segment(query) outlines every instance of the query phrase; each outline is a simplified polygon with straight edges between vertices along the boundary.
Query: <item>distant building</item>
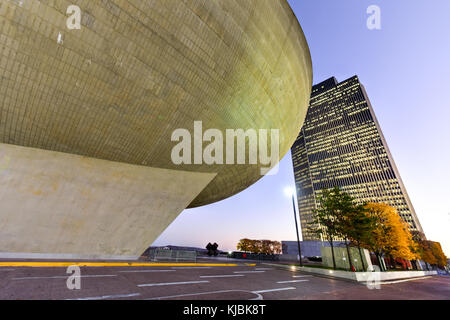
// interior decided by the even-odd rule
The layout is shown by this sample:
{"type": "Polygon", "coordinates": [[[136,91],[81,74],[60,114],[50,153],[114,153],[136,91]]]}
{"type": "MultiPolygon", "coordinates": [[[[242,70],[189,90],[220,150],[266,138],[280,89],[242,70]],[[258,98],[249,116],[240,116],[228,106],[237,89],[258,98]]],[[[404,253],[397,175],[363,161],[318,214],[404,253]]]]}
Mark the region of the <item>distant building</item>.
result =
{"type": "Polygon", "coordinates": [[[322,189],[327,189],[337,186],[355,198],[359,203],[368,202],[383,202],[396,208],[399,214],[408,224],[411,231],[423,231],[407,193],[383,135],[363,85],[359,81],[359,77],[355,76],[340,83],[333,77],[313,87],[310,105],[305,122],[297,139],[292,148],[292,154],[299,210],[302,228],[303,240],[319,240],[318,236],[312,231],[309,223],[313,218],[313,211],[317,206],[316,200],[322,189]]]}

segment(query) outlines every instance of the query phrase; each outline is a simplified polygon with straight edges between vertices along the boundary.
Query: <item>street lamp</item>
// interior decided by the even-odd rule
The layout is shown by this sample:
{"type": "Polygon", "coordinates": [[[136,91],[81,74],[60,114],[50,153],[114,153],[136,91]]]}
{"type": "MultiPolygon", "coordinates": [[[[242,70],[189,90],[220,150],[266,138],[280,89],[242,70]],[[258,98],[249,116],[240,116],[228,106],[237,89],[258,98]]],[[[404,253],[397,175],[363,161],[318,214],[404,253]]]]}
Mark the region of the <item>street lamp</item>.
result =
{"type": "Polygon", "coordinates": [[[296,229],[297,240],[299,256],[299,260],[300,266],[303,266],[302,262],[302,258],[300,241],[298,228],[297,217],[295,202],[295,198],[294,197],[295,191],[293,188],[287,187],[284,191],[287,196],[291,196],[292,198],[293,209],[294,213],[294,217],[296,229]]]}

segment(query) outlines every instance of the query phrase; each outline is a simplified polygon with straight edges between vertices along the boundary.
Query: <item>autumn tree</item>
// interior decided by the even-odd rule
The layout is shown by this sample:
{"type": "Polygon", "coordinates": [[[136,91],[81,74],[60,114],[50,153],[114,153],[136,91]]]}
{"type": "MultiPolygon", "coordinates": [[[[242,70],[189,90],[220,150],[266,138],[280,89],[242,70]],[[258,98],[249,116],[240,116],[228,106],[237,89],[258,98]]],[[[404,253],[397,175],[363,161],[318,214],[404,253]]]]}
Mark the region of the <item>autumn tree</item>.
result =
{"type": "Polygon", "coordinates": [[[268,240],[261,240],[261,253],[266,254],[272,254],[273,250],[273,248],[272,241],[268,240]]]}
{"type": "Polygon", "coordinates": [[[444,253],[442,249],[441,245],[439,242],[429,241],[432,242],[432,252],[436,259],[436,265],[441,268],[443,268],[446,266],[447,262],[447,258],[444,253]]]}
{"type": "Polygon", "coordinates": [[[420,253],[421,259],[425,262],[427,269],[428,271],[429,269],[429,265],[436,265],[437,261],[436,257],[433,255],[430,242],[425,240],[423,240],[419,242],[420,253]]]}
{"type": "Polygon", "coordinates": [[[440,243],[432,241],[422,239],[418,241],[418,245],[419,249],[420,259],[426,263],[427,269],[429,269],[428,264],[442,268],[446,267],[447,259],[445,255],[442,250],[440,243]]]}
{"type": "Polygon", "coordinates": [[[383,267],[382,260],[381,260],[384,255],[390,255],[394,257],[409,260],[417,258],[411,250],[412,235],[409,232],[406,224],[397,213],[395,208],[383,203],[368,203],[365,207],[367,215],[375,219],[375,224],[374,228],[363,241],[362,245],[374,253],[379,261],[382,269],[383,267]]]}
{"type": "Polygon", "coordinates": [[[260,253],[262,249],[262,244],[260,240],[250,240],[250,252],[253,253],[260,253]]]}
{"type": "Polygon", "coordinates": [[[241,239],[237,245],[237,249],[244,252],[258,253],[267,254],[280,254],[282,250],[281,249],[282,247],[281,242],[268,240],[253,240],[245,238],[246,239],[241,239]]]}
{"type": "Polygon", "coordinates": [[[421,243],[424,240],[426,240],[424,233],[416,230],[412,230],[414,231],[411,231],[412,239],[411,246],[411,250],[414,254],[416,258],[412,261],[417,265],[417,260],[423,260],[422,257],[424,253],[421,243]]]}
{"type": "Polygon", "coordinates": [[[251,242],[252,240],[245,238],[243,239],[241,239],[237,245],[237,250],[244,252],[251,252],[251,242]]]}
{"type": "Polygon", "coordinates": [[[274,254],[282,254],[282,243],[279,241],[273,241],[272,246],[273,246],[273,250],[274,254]]]}
{"type": "Polygon", "coordinates": [[[411,233],[410,233],[408,225],[397,213],[395,209],[395,215],[392,216],[393,230],[390,246],[387,247],[387,253],[394,258],[402,259],[407,260],[415,260],[417,257],[413,249],[414,245],[411,233]]]}

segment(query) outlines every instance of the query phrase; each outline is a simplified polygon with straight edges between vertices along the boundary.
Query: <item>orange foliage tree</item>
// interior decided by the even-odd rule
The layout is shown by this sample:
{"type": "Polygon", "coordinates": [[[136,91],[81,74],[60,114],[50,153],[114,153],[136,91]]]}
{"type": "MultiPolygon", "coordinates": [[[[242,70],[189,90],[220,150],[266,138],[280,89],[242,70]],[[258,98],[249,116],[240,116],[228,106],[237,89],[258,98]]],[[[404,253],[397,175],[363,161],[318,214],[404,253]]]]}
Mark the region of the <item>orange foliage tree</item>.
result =
{"type": "Polygon", "coordinates": [[[442,250],[440,243],[432,241],[421,239],[417,241],[418,251],[421,259],[426,263],[428,269],[428,264],[442,268],[446,267],[447,259],[445,255],[442,250]]]}
{"type": "Polygon", "coordinates": [[[364,239],[362,246],[370,250],[376,255],[382,267],[381,258],[384,255],[390,255],[395,258],[399,258],[409,260],[413,260],[417,258],[417,256],[412,249],[413,243],[411,234],[408,230],[408,226],[406,224],[397,213],[395,208],[383,203],[368,203],[365,207],[367,214],[375,219],[375,224],[373,229],[364,239]]]}
{"type": "Polygon", "coordinates": [[[281,242],[268,240],[253,240],[245,238],[241,239],[237,245],[237,249],[241,251],[254,253],[273,254],[280,254],[282,250],[281,242]]]}
{"type": "Polygon", "coordinates": [[[432,244],[432,252],[436,259],[436,265],[441,268],[443,268],[446,266],[447,262],[447,258],[444,253],[442,249],[441,244],[438,242],[430,241],[432,244]]]}
{"type": "Polygon", "coordinates": [[[251,252],[252,250],[251,248],[252,244],[252,240],[245,238],[243,239],[241,239],[237,245],[237,250],[245,252],[251,252]]]}

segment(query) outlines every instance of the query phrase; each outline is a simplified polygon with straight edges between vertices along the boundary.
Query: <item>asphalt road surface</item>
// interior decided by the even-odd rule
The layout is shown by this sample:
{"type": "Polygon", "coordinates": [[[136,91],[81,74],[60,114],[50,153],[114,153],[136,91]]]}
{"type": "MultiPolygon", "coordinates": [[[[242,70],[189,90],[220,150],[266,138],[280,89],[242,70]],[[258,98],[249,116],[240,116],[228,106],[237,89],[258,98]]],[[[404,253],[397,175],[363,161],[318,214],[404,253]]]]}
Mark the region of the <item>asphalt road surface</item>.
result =
{"type": "Polygon", "coordinates": [[[423,279],[403,282],[397,282],[381,285],[379,289],[370,289],[366,286],[352,282],[320,277],[304,273],[291,271],[259,263],[252,265],[238,263],[234,266],[181,266],[174,264],[166,266],[120,266],[80,267],[80,289],[69,289],[67,283],[73,288],[77,280],[67,273],[67,267],[28,267],[6,266],[0,267],[0,299],[71,299],[94,300],[120,299],[161,300],[237,300],[340,299],[439,299],[450,300],[450,277],[446,276],[427,277],[423,279]]]}

